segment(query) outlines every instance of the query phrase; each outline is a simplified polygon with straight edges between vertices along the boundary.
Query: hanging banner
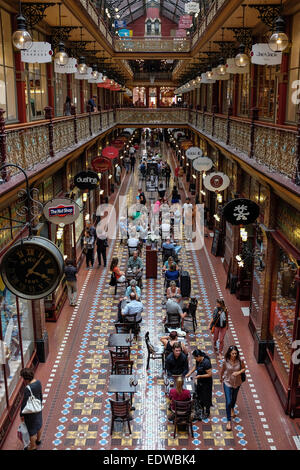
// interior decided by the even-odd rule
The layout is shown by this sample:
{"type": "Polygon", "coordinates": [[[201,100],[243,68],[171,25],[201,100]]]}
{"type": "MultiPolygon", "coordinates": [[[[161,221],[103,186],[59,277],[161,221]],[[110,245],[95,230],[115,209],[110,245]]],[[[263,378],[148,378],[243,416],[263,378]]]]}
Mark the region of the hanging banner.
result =
{"type": "Polygon", "coordinates": [[[213,161],[207,157],[200,157],[193,160],[193,168],[198,171],[207,171],[212,168],[213,164],[213,161]]]}
{"type": "Polygon", "coordinates": [[[227,221],[233,225],[248,225],[255,222],[259,215],[259,206],[254,202],[248,199],[238,198],[233,200],[226,204],[223,210],[223,215],[226,221],[227,221]]]}
{"type": "Polygon", "coordinates": [[[186,36],[186,29],[177,29],[175,32],[175,37],[180,38],[185,38],[186,36]]]}
{"type": "Polygon", "coordinates": [[[118,29],[122,28],[126,28],[127,24],[126,26],[126,21],[124,20],[115,20],[115,28],[118,29]]]}
{"type": "Polygon", "coordinates": [[[248,64],[244,67],[238,67],[235,62],[235,59],[233,58],[228,58],[226,64],[226,70],[228,74],[240,74],[249,73],[249,64],[248,64]]]}
{"type": "Polygon", "coordinates": [[[195,2],[187,2],[189,3],[185,3],[185,13],[190,14],[195,13],[199,13],[200,10],[199,3],[195,2]]]}
{"type": "Polygon", "coordinates": [[[80,209],[78,205],[72,199],[66,198],[61,198],[57,199],[52,199],[51,201],[47,202],[43,209],[44,217],[50,222],[57,225],[62,223],[66,224],[70,224],[74,222],[78,218],[80,213],[80,209]]]}
{"type": "Polygon", "coordinates": [[[261,65],[280,65],[282,61],[282,52],[275,52],[271,50],[268,44],[264,43],[259,43],[252,46],[251,57],[251,63],[261,65]]]}
{"type": "Polygon", "coordinates": [[[49,63],[53,60],[52,59],[53,52],[51,48],[51,44],[47,42],[33,42],[31,47],[30,49],[25,51],[21,51],[21,61],[27,63],[49,63]]]}
{"type": "Polygon", "coordinates": [[[190,159],[191,160],[193,160],[199,157],[202,157],[203,153],[203,151],[198,147],[191,147],[186,150],[186,157],[190,159]]]}
{"type": "Polygon", "coordinates": [[[91,161],[91,164],[94,170],[98,173],[103,173],[110,169],[112,166],[112,161],[109,159],[104,157],[100,157],[98,156],[91,161]]]}
{"type": "Polygon", "coordinates": [[[213,72],[213,76],[217,81],[222,80],[228,80],[230,79],[230,75],[229,73],[223,74],[225,75],[220,75],[217,70],[217,68],[213,68],[212,70],[213,72]]]}
{"type": "Polygon", "coordinates": [[[74,183],[78,188],[83,190],[90,189],[95,189],[98,185],[99,179],[97,173],[96,173],[92,171],[85,171],[78,173],[74,178],[74,183]]]}
{"type": "Polygon", "coordinates": [[[206,75],[207,74],[203,73],[201,75],[201,84],[211,84],[216,82],[216,80],[214,79],[207,79],[206,75]]]}
{"type": "Polygon", "coordinates": [[[110,146],[106,147],[102,150],[102,156],[111,159],[117,158],[119,154],[119,150],[116,147],[110,146]]]}
{"type": "Polygon", "coordinates": [[[54,62],[54,71],[55,73],[68,74],[72,74],[77,72],[77,59],[75,58],[69,58],[68,62],[65,66],[57,64],[55,60],[54,62]]]}
{"type": "Polygon", "coordinates": [[[93,79],[92,74],[92,67],[88,67],[87,69],[87,73],[85,74],[81,74],[78,72],[75,73],[75,79],[82,80],[86,80],[93,79]]]}
{"type": "Polygon", "coordinates": [[[178,29],[188,29],[192,26],[193,22],[192,16],[188,15],[184,15],[180,17],[178,25],[178,29]]]}
{"type": "Polygon", "coordinates": [[[210,191],[222,191],[226,189],[229,185],[230,181],[229,177],[225,174],[221,172],[213,172],[206,176],[203,182],[205,188],[209,190],[210,191]]]}

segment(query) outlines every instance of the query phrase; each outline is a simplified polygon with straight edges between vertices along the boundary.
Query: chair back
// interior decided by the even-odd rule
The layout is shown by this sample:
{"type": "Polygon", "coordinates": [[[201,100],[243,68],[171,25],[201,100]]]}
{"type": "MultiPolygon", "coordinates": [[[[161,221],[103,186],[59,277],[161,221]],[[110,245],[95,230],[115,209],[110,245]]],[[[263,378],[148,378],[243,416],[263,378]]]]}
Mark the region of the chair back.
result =
{"type": "Polygon", "coordinates": [[[116,361],[123,360],[130,360],[130,351],[127,349],[123,351],[114,351],[110,350],[111,361],[113,366],[115,366],[116,361]]]}
{"type": "Polygon", "coordinates": [[[181,318],[179,314],[180,313],[167,313],[167,318],[166,325],[167,323],[168,327],[172,327],[176,328],[181,326],[181,318]]]}
{"type": "Polygon", "coordinates": [[[126,323],[115,323],[115,327],[117,335],[118,334],[122,334],[132,331],[132,326],[130,324],[126,323]]]}
{"type": "Polygon", "coordinates": [[[120,360],[116,360],[115,363],[115,374],[120,375],[132,375],[132,371],[134,362],[129,360],[122,359],[120,360]]]}
{"type": "Polygon", "coordinates": [[[112,415],[113,418],[119,417],[120,418],[125,418],[129,417],[131,404],[130,403],[130,399],[129,399],[122,401],[116,401],[109,399],[111,407],[112,415]]]}
{"type": "Polygon", "coordinates": [[[155,349],[153,345],[151,343],[149,337],[149,332],[150,331],[146,332],[145,337],[146,346],[147,346],[148,353],[153,354],[155,354],[155,349]]]}
{"type": "Polygon", "coordinates": [[[188,310],[188,314],[192,316],[193,317],[195,316],[197,308],[198,302],[199,301],[195,298],[191,298],[191,299],[188,310]]]}
{"type": "Polygon", "coordinates": [[[172,248],[163,248],[162,255],[163,259],[163,263],[165,263],[171,255],[172,256],[174,260],[174,249],[172,248]]]}
{"type": "Polygon", "coordinates": [[[192,409],[193,400],[184,401],[180,401],[174,400],[173,405],[174,403],[174,408],[175,416],[177,416],[179,418],[185,419],[189,419],[191,415],[192,409]]]}
{"type": "Polygon", "coordinates": [[[124,315],[124,321],[125,323],[129,323],[136,324],[136,320],[137,314],[138,313],[131,315],[124,315]]]}

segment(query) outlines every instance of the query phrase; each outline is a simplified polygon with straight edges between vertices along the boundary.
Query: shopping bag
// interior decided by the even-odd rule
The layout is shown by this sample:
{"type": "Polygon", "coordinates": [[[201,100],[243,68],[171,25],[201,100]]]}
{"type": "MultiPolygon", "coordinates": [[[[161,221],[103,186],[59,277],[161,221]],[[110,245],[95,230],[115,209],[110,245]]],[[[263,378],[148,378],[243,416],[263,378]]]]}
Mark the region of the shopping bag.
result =
{"type": "Polygon", "coordinates": [[[18,428],[17,432],[17,436],[22,443],[24,447],[27,447],[29,445],[30,441],[30,437],[25,422],[21,422],[18,428]]]}

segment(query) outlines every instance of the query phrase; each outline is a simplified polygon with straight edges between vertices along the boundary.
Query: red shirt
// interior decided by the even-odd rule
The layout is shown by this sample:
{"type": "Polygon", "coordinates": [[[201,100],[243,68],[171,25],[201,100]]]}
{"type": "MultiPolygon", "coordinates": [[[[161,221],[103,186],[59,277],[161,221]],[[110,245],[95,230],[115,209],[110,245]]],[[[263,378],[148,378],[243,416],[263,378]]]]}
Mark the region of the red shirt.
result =
{"type": "Polygon", "coordinates": [[[178,177],[179,171],[179,167],[176,167],[175,170],[175,176],[178,177]]]}
{"type": "Polygon", "coordinates": [[[182,390],[181,394],[178,393],[176,388],[172,389],[171,388],[169,396],[172,401],[171,404],[171,409],[175,409],[173,401],[187,401],[191,399],[191,395],[189,390],[182,390]]]}

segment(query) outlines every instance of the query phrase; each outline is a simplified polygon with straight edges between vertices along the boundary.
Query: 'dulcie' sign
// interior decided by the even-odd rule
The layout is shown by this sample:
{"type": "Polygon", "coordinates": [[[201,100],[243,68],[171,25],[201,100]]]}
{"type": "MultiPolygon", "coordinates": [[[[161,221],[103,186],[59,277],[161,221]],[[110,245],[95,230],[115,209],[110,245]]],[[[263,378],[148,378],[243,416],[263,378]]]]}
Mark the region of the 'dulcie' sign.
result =
{"type": "Polygon", "coordinates": [[[90,171],[85,171],[77,174],[74,178],[74,183],[78,188],[83,190],[88,189],[92,190],[96,188],[98,184],[99,180],[97,173],[90,171]]]}
{"type": "Polygon", "coordinates": [[[270,49],[269,45],[265,43],[260,43],[262,44],[256,44],[252,46],[251,57],[251,63],[261,65],[280,65],[282,61],[282,53],[280,52],[275,52],[270,49]]]}

